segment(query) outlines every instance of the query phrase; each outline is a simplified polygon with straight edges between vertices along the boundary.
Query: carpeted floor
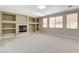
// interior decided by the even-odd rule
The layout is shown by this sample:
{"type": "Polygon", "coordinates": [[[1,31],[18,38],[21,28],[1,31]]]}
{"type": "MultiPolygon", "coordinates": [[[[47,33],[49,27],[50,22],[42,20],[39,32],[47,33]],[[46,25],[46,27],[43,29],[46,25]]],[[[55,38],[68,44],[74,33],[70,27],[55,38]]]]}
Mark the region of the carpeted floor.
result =
{"type": "Polygon", "coordinates": [[[44,34],[38,33],[34,33],[27,35],[25,34],[14,37],[4,39],[0,40],[0,52],[3,53],[59,53],[74,52],[79,52],[79,40],[74,39],[62,38],[54,36],[44,34]]]}

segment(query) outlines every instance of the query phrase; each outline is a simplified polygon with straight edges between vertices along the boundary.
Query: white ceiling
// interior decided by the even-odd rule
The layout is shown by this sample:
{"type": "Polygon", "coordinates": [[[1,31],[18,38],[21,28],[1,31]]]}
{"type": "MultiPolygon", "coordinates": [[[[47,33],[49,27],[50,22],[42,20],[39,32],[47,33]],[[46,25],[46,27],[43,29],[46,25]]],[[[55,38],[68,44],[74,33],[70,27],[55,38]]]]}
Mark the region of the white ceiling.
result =
{"type": "Polygon", "coordinates": [[[46,8],[42,10],[38,9],[37,6],[39,5],[0,5],[0,10],[3,11],[11,12],[15,13],[22,14],[35,17],[39,17],[51,14],[59,12],[66,10],[75,9],[75,8],[79,8],[79,5],[74,5],[70,8],[68,8],[68,5],[46,5],[46,8]]]}

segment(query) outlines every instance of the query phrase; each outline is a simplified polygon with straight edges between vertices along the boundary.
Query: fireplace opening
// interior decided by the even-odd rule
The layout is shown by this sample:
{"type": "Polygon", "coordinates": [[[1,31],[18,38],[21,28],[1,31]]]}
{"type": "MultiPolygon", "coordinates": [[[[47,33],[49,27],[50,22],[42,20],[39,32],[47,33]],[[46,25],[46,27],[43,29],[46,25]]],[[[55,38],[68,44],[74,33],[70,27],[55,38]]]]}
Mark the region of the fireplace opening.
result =
{"type": "Polygon", "coordinates": [[[23,32],[27,32],[27,26],[20,25],[19,27],[19,31],[20,33],[23,32]]]}

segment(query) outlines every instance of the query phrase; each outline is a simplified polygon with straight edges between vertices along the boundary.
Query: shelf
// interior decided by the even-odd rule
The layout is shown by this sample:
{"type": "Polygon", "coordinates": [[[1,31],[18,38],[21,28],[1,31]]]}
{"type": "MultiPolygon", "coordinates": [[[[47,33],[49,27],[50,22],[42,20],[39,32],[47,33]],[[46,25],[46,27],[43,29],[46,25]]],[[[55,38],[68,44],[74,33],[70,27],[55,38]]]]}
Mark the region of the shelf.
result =
{"type": "Polygon", "coordinates": [[[40,23],[34,22],[28,22],[28,24],[38,24],[40,23]]]}
{"type": "Polygon", "coordinates": [[[2,30],[2,34],[5,34],[16,33],[16,29],[5,29],[7,30],[2,30]]]}
{"type": "Polygon", "coordinates": [[[14,15],[3,13],[2,14],[2,20],[7,21],[16,21],[16,16],[14,15]]]}
{"type": "Polygon", "coordinates": [[[16,24],[14,23],[2,23],[2,28],[16,28],[16,24]]]}
{"type": "Polygon", "coordinates": [[[29,28],[30,32],[35,32],[35,24],[29,24],[29,28]]]}
{"type": "Polygon", "coordinates": [[[16,23],[16,21],[8,21],[2,20],[2,23],[16,23]]]}
{"type": "Polygon", "coordinates": [[[2,30],[8,30],[15,29],[17,28],[2,28],[2,30]]]}
{"type": "Polygon", "coordinates": [[[29,21],[30,22],[35,22],[35,18],[31,18],[30,16],[29,21]]]}

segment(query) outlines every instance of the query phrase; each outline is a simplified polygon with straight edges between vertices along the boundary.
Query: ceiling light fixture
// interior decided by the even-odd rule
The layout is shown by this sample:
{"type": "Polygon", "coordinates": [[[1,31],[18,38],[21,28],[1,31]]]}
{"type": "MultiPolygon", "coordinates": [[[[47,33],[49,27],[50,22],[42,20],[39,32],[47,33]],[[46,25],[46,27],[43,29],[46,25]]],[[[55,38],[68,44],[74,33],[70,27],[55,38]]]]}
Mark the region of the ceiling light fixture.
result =
{"type": "Polygon", "coordinates": [[[46,6],[44,5],[39,5],[38,8],[42,10],[46,8],[46,6]]]}

